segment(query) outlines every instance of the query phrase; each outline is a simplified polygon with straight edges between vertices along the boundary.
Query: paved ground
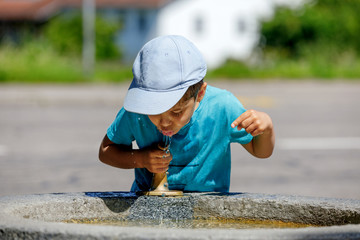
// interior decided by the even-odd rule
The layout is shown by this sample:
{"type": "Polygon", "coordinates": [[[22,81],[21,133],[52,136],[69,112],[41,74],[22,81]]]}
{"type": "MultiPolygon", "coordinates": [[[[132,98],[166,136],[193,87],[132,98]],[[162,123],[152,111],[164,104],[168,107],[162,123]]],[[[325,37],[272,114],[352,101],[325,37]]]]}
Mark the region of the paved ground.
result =
{"type": "MultiPolygon", "coordinates": [[[[360,199],[360,83],[326,82],[289,82],[241,83],[218,81],[209,84],[228,89],[241,99],[246,107],[266,111],[271,115],[276,126],[277,144],[274,154],[271,158],[264,160],[253,158],[238,145],[232,145],[232,156],[233,160],[231,192],[257,192],[360,199]]],[[[98,147],[107,127],[111,123],[122,103],[128,84],[118,85],[87,85],[65,86],[35,85],[31,86],[15,85],[0,85],[0,196],[9,195],[35,193],[89,191],[128,191],[133,178],[133,171],[112,168],[101,163],[97,160],[98,147]]]]}

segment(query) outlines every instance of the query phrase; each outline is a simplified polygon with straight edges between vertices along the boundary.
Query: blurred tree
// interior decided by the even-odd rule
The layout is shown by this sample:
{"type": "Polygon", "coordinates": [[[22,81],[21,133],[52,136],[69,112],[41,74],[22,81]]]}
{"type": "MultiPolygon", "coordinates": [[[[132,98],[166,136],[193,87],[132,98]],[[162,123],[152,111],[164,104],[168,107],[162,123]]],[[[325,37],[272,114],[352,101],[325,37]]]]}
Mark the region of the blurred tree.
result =
{"type": "MultiPolygon", "coordinates": [[[[82,19],[80,13],[74,14],[65,14],[58,16],[50,21],[45,28],[45,36],[60,54],[73,54],[80,55],[82,47],[82,19]]],[[[115,44],[114,38],[116,33],[121,27],[121,23],[106,20],[99,15],[97,15],[95,25],[95,31],[96,59],[112,59],[121,57],[121,52],[115,44]]]]}
{"type": "Polygon", "coordinates": [[[360,56],[360,1],[356,0],[345,0],[341,1],[333,0],[320,0],[307,3],[302,9],[293,10],[286,8],[278,8],[272,21],[264,22],[262,26],[262,34],[266,42],[265,49],[277,49],[278,53],[290,57],[297,58],[315,51],[329,51],[336,55],[340,52],[349,50],[353,51],[360,56]]]}

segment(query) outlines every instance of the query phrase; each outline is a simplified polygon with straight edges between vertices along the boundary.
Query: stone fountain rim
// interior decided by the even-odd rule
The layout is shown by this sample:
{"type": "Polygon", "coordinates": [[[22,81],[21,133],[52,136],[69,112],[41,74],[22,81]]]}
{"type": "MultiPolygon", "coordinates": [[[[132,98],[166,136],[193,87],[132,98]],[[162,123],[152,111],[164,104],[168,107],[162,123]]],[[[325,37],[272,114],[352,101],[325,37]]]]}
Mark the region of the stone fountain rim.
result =
{"type": "MultiPolygon", "coordinates": [[[[124,196],[129,199],[138,197],[130,193],[126,192],[84,192],[82,193],[60,193],[25,195],[0,197],[0,236],[6,232],[13,234],[29,234],[33,237],[51,238],[57,235],[61,239],[65,239],[70,236],[75,236],[79,239],[91,236],[95,239],[107,237],[111,238],[115,237],[119,239],[131,237],[135,239],[147,238],[160,239],[165,236],[168,239],[189,239],[194,238],[209,239],[213,238],[232,239],[262,238],[273,239],[296,239],[307,238],[310,236],[316,236],[316,239],[341,239],[342,237],[348,239],[356,239],[360,238],[360,224],[340,225],[324,227],[292,229],[241,229],[237,230],[219,229],[175,229],[151,228],[129,227],[102,226],[71,224],[59,222],[49,222],[37,219],[26,219],[19,211],[16,215],[16,210],[27,208],[28,209],[46,203],[51,203],[72,204],[76,199],[82,203],[89,201],[95,201],[96,196],[101,196],[110,198],[114,198],[124,196]],[[34,201],[38,201],[35,205],[31,205],[34,201]]],[[[267,201],[283,202],[285,204],[308,204],[309,206],[323,204],[327,205],[328,209],[334,208],[346,211],[354,211],[360,215],[360,200],[349,199],[319,198],[299,196],[277,195],[265,194],[243,193],[216,194],[212,193],[188,193],[185,195],[200,199],[205,198],[205,203],[209,198],[226,199],[249,199],[256,202],[267,201]]]]}

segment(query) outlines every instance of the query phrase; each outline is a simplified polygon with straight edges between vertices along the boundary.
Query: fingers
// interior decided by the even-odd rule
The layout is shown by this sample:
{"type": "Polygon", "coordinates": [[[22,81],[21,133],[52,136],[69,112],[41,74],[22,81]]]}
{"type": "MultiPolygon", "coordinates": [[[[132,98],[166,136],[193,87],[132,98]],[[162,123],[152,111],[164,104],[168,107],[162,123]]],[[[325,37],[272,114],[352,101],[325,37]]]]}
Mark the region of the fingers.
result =
{"type": "Polygon", "coordinates": [[[231,125],[232,128],[235,128],[237,125],[239,131],[242,127],[241,125],[244,120],[249,117],[249,112],[247,111],[245,112],[238,117],[231,125]]]}
{"type": "Polygon", "coordinates": [[[235,128],[237,125],[237,129],[240,130],[243,128],[245,128],[245,129],[252,124],[253,120],[253,116],[255,113],[255,111],[253,110],[248,110],[239,116],[231,125],[232,128],[235,128]]]}
{"type": "Polygon", "coordinates": [[[264,133],[264,130],[262,129],[260,124],[258,123],[253,123],[251,124],[247,127],[245,129],[246,132],[251,134],[254,137],[260,135],[264,133]]]}
{"type": "Polygon", "coordinates": [[[231,125],[231,127],[235,129],[236,125],[238,130],[245,129],[245,131],[255,137],[264,133],[266,126],[266,120],[265,122],[261,114],[261,113],[254,110],[248,110],[238,117],[231,125]]]}
{"type": "Polygon", "coordinates": [[[146,168],[151,172],[154,173],[162,173],[167,171],[168,169],[168,167],[172,159],[172,154],[171,156],[170,152],[166,152],[159,150],[155,150],[154,152],[153,150],[148,159],[148,160],[146,168]]]}
{"type": "Polygon", "coordinates": [[[160,163],[158,164],[152,165],[150,169],[148,169],[150,172],[155,173],[163,173],[167,171],[169,167],[169,162],[166,163],[165,161],[164,163],[160,163]]]}

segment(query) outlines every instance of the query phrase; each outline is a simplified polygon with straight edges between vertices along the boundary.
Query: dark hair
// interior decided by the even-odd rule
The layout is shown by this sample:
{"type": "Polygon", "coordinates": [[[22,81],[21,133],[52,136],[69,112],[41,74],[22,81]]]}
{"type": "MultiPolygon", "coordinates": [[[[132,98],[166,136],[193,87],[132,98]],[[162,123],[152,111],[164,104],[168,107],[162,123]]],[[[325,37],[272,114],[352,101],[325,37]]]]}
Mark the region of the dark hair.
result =
{"type": "Polygon", "coordinates": [[[191,99],[193,96],[195,99],[200,89],[204,82],[202,78],[202,80],[195,84],[190,86],[182,98],[181,101],[187,101],[191,99]]]}

